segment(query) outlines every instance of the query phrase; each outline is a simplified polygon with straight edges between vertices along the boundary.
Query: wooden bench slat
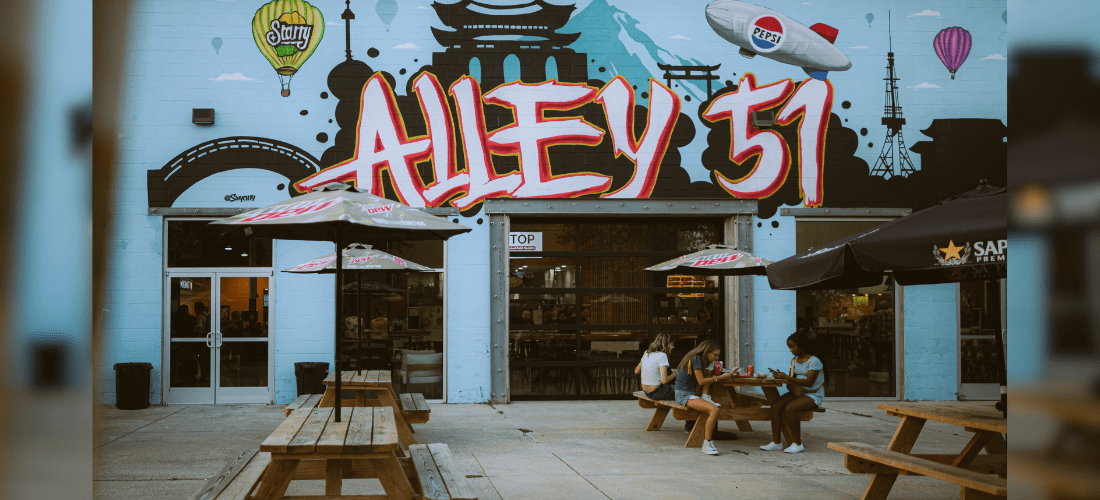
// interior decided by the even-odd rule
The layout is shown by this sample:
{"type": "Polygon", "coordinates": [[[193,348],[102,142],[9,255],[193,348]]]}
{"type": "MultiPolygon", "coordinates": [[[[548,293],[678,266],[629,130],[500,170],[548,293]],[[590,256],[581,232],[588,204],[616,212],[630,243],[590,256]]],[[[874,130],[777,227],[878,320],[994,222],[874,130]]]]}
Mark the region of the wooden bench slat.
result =
{"type": "Polygon", "coordinates": [[[397,431],[397,424],[392,406],[373,408],[374,418],[374,423],[372,445],[372,451],[376,452],[387,451],[393,451],[400,448],[397,431]]]}
{"type": "Polygon", "coordinates": [[[365,383],[373,385],[378,384],[381,371],[377,370],[372,370],[365,379],[365,383]]]}
{"type": "Polygon", "coordinates": [[[355,384],[361,384],[365,383],[371,372],[369,371],[363,371],[361,372],[353,372],[354,374],[350,383],[355,384]]]}
{"type": "Polygon", "coordinates": [[[656,402],[645,395],[644,391],[635,391],[633,394],[634,397],[638,398],[638,402],[640,407],[648,409],[656,408],[656,402]]]}
{"type": "Polygon", "coordinates": [[[271,462],[271,454],[266,452],[258,452],[248,464],[227,487],[218,498],[218,500],[244,500],[248,499],[255,489],[271,462]]]}
{"type": "MultiPolygon", "coordinates": [[[[1065,458],[1054,458],[1034,453],[1019,453],[1014,451],[1008,458],[1014,477],[1032,481],[1042,486],[1047,492],[1064,495],[1064,498],[1093,498],[1100,489],[1100,477],[1089,464],[1065,458]]],[[[1058,498],[1054,494],[1050,498],[1058,498]]]]}
{"type": "Polygon", "coordinates": [[[959,468],[906,454],[888,450],[867,444],[854,442],[828,443],[829,448],[858,458],[931,477],[972,489],[998,496],[1007,496],[1007,481],[999,477],[959,468]]]}
{"type": "Polygon", "coordinates": [[[316,394],[310,396],[302,406],[292,412],[279,426],[276,430],[261,443],[260,451],[265,452],[277,452],[281,453],[287,451],[287,447],[293,439],[302,425],[320,401],[322,395],[316,394]]]}
{"type": "Polygon", "coordinates": [[[338,452],[343,450],[353,412],[353,407],[346,406],[341,408],[341,422],[335,422],[335,412],[330,409],[328,418],[324,430],[317,441],[316,448],[316,452],[338,452]]]}
{"type": "MultiPolygon", "coordinates": [[[[879,463],[871,462],[846,455],[845,466],[851,473],[870,474],[894,474],[912,476],[922,476],[923,474],[895,468],[879,463]]],[[[1007,471],[1007,463],[1004,455],[994,455],[982,454],[974,458],[968,466],[962,468],[985,474],[994,474],[1004,477],[1007,471]]],[[[912,456],[947,465],[952,465],[958,454],[909,454],[912,456]]]]}
{"type": "Polygon", "coordinates": [[[415,444],[409,446],[410,457],[416,469],[420,483],[423,497],[426,500],[452,500],[448,492],[446,487],[443,483],[443,479],[427,446],[422,444],[415,444]]]}
{"type": "Polygon", "coordinates": [[[413,402],[415,406],[415,412],[423,412],[430,413],[430,408],[425,398],[422,393],[412,393],[413,402]]]}
{"type": "Polygon", "coordinates": [[[415,405],[413,402],[411,393],[399,394],[399,402],[404,412],[410,412],[415,411],[415,405]]]}
{"type": "Polygon", "coordinates": [[[301,395],[294,401],[285,407],[285,412],[288,417],[292,411],[299,408],[309,398],[310,394],[301,395]]]}
{"type": "Polygon", "coordinates": [[[206,483],[199,491],[192,495],[191,500],[213,500],[231,483],[252,459],[258,450],[244,450],[235,457],[206,483]]]}
{"type": "Polygon", "coordinates": [[[353,409],[354,410],[351,418],[344,447],[344,452],[357,453],[370,452],[373,433],[373,413],[372,408],[358,407],[353,409]]]}
{"type": "Polygon", "coordinates": [[[333,413],[333,408],[314,408],[299,431],[287,446],[287,451],[292,453],[311,452],[315,450],[318,439],[324,430],[329,418],[333,413]]]}
{"type": "Polygon", "coordinates": [[[450,495],[453,500],[478,500],[472,489],[453,461],[448,445],[440,443],[434,443],[427,445],[433,457],[450,495]]]}
{"type": "Polygon", "coordinates": [[[387,385],[392,384],[392,376],[391,372],[384,370],[379,371],[379,377],[378,382],[381,384],[385,384],[387,385]]]}

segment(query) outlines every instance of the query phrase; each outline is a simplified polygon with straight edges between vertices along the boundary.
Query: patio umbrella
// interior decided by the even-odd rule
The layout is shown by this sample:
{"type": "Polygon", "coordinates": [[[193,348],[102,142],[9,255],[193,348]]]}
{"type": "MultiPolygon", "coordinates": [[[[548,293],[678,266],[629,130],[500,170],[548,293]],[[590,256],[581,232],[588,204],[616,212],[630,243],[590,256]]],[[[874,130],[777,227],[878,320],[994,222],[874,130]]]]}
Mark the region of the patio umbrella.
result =
{"type": "MultiPolygon", "coordinates": [[[[368,297],[380,295],[387,297],[403,290],[374,280],[362,280],[360,270],[399,270],[425,272],[430,272],[434,269],[415,263],[359,243],[354,243],[343,249],[342,271],[356,271],[356,281],[343,286],[344,291],[354,290],[356,294],[356,307],[355,317],[361,322],[361,314],[359,309],[361,293],[365,291],[368,297]]],[[[284,270],[282,272],[305,273],[335,273],[337,268],[336,251],[329,254],[284,270]]],[[[361,344],[357,343],[356,348],[357,369],[361,372],[361,344]]],[[[356,332],[361,333],[362,329],[352,320],[356,332]]],[[[369,300],[367,310],[371,309],[369,300]]]]}
{"type": "MultiPolygon", "coordinates": [[[[932,284],[965,281],[1000,279],[1007,276],[1007,188],[990,186],[983,180],[978,188],[945,200],[932,207],[798,254],[768,266],[767,275],[772,289],[825,289],[881,285],[884,273],[891,272],[896,282],[902,285],[932,284]]],[[[1002,409],[1007,417],[1006,374],[1003,337],[996,335],[996,342],[1001,354],[1000,376],[1002,409]]]]}
{"type": "Polygon", "coordinates": [[[1007,189],[989,186],[983,182],[978,188],[943,201],[934,206],[792,256],[767,266],[767,275],[772,289],[827,289],[875,286],[881,284],[885,273],[891,272],[896,282],[902,285],[928,284],[1004,278],[1007,270],[1007,189]]]}
{"type": "MultiPolygon", "coordinates": [[[[212,222],[212,224],[225,226],[225,233],[240,232],[249,237],[334,242],[337,250],[343,248],[346,242],[360,240],[397,241],[420,240],[443,240],[471,229],[382,197],[375,196],[344,183],[330,183],[318,187],[313,192],[269,206],[212,222]]],[[[342,301],[337,278],[336,283],[337,294],[334,337],[335,349],[335,419],[339,422],[341,401],[340,394],[340,313],[342,301]]],[[[344,260],[337,258],[335,271],[339,274],[344,260]]]]}
{"type": "Polygon", "coordinates": [[[680,273],[698,275],[719,276],[764,275],[766,266],[770,265],[772,261],[744,251],[740,251],[735,247],[723,245],[710,245],[706,249],[686,255],[646,268],[646,271],[666,273],[680,273]]]}

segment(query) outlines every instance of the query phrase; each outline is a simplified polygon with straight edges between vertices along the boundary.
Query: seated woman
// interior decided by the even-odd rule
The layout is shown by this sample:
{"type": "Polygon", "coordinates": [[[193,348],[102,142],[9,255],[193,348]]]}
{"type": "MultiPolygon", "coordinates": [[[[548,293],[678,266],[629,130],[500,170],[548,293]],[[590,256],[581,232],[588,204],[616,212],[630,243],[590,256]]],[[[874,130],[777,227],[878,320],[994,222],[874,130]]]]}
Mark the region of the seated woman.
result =
{"type": "Polygon", "coordinates": [[[673,343],[668,333],[659,333],[651,344],[635,369],[635,374],[641,374],[641,386],[647,397],[654,400],[669,400],[674,399],[675,395],[673,384],[676,378],[676,373],[669,371],[669,364],[668,357],[673,347],[673,343]]]}
{"type": "Polygon", "coordinates": [[[701,388],[705,396],[714,382],[732,377],[732,373],[720,374],[709,377],[704,376],[705,367],[713,365],[720,355],[721,349],[714,341],[705,340],[686,354],[679,364],[675,387],[675,402],[704,413],[708,415],[704,436],[704,441],[701,448],[702,452],[711,455],[719,454],[712,441],[712,437],[718,420],[718,406],[711,401],[709,397],[704,398],[697,396],[697,391],[701,388]]]}
{"type": "Polygon", "coordinates": [[[789,392],[777,399],[771,408],[772,442],[759,448],[768,451],[776,451],[782,449],[781,440],[781,430],[791,444],[784,451],[788,453],[798,453],[804,450],[801,438],[799,412],[819,408],[823,403],[823,393],[824,375],[823,364],[816,355],[816,349],[812,342],[801,331],[788,336],[787,345],[793,355],[790,374],[771,369],[774,378],[786,382],[789,392]]]}

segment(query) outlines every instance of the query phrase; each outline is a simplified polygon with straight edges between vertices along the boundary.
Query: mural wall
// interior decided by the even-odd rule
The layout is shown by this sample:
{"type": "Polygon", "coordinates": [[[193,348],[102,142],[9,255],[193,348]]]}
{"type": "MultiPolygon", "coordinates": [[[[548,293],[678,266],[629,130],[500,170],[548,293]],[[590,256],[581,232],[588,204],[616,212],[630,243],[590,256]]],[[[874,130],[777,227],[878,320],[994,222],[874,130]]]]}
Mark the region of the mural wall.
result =
{"type": "Polygon", "coordinates": [[[605,0],[316,1],[276,0],[269,3],[211,2],[223,21],[214,37],[181,41],[199,46],[185,78],[207,79],[206,93],[237,91],[241,98],[218,109],[218,123],[183,135],[196,138],[158,159],[147,174],[149,207],[261,205],[298,195],[326,182],[347,181],[412,206],[455,206],[468,216],[478,213],[486,198],[759,198],[761,218],[769,218],[782,206],[831,207],[922,207],[976,186],[980,180],[1006,185],[1005,2],[852,2],[768,1],[765,6],[736,0],[697,1],[605,0]]]}

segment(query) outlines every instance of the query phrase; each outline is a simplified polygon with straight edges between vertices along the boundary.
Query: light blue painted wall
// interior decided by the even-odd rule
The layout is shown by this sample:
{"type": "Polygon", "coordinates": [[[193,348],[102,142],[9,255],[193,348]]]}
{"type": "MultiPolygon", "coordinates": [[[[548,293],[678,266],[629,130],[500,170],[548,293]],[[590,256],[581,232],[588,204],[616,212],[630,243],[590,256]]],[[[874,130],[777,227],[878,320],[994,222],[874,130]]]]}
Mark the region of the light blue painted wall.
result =
{"type": "MultiPolygon", "coordinates": [[[[755,365],[757,370],[768,368],[782,369],[790,364],[791,354],[786,345],[786,338],[796,330],[796,291],[771,290],[766,277],[755,277],[754,282],[754,344],[755,365]]],[[[777,215],[769,219],[753,218],[753,252],[773,260],[779,260],[795,254],[795,217],[777,215]],[[773,222],[778,223],[778,227],[772,227],[773,222]]]]}
{"type": "Polygon", "coordinates": [[[959,358],[957,284],[948,284],[910,286],[904,288],[904,342],[903,346],[904,366],[904,400],[957,400],[958,381],[957,368],[959,358]]]}
{"type": "Polygon", "coordinates": [[[273,277],[274,293],[270,299],[274,315],[274,403],[279,404],[289,404],[298,396],[294,368],[294,362],[328,362],[330,371],[334,369],[334,337],[335,287],[334,274],[306,274],[286,273],[278,271],[335,251],[334,243],[301,241],[278,240],[273,243],[273,261],[275,271],[273,277]]]}
{"type": "Polygon", "coordinates": [[[453,237],[446,244],[447,345],[447,387],[449,403],[476,403],[489,401],[491,389],[490,346],[490,314],[489,221],[487,216],[478,215],[470,218],[457,217],[459,223],[471,228],[471,232],[453,237]]]}
{"type": "Polygon", "coordinates": [[[1049,355],[1049,329],[1046,297],[1049,291],[1048,272],[1049,243],[1040,233],[1012,232],[1009,237],[1011,251],[1007,285],[1007,321],[1009,325],[1007,363],[1009,384],[1032,382],[1046,373],[1045,364],[1049,355]]]}

